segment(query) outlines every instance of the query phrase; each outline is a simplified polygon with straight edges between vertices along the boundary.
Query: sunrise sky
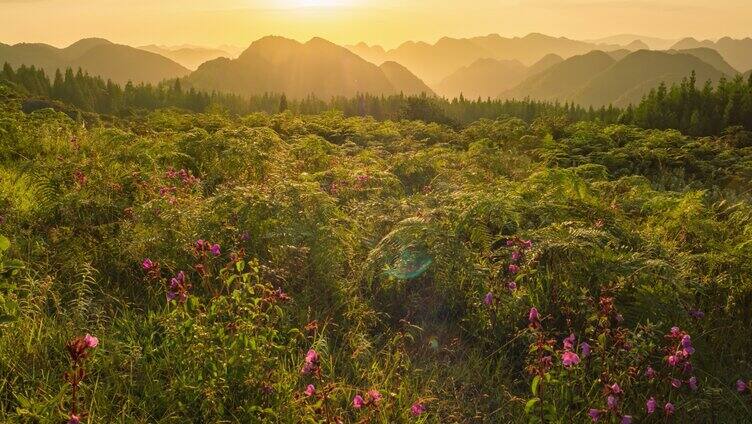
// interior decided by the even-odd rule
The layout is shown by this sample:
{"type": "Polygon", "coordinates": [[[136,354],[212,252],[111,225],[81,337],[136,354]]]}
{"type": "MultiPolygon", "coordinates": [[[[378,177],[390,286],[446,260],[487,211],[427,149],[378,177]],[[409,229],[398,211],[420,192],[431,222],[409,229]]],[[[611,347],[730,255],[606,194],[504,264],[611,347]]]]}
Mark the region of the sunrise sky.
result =
{"type": "Polygon", "coordinates": [[[361,41],[393,47],[406,40],[434,41],[442,36],[460,37],[498,33],[505,36],[524,35],[530,32],[584,39],[627,33],[673,38],[692,36],[699,38],[716,38],[726,35],[738,38],[752,35],[752,0],[399,0],[136,0],[126,1],[104,0],[0,0],[0,42],[10,44],[21,42],[42,42],[63,46],[84,37],[96,36],[131,45],[188,43],[215,46],[225,44],[244,46],[263,35],[276,34],[304,41],[317,35],[342,44],[361,41]]]}

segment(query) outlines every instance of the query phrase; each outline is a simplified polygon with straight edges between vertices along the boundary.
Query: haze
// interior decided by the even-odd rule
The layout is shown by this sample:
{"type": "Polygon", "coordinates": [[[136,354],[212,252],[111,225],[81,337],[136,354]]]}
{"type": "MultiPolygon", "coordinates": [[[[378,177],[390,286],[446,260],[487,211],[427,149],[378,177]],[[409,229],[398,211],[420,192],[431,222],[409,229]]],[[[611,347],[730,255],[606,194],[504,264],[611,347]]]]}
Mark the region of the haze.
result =
{"type": "Polygon", "coordinates": [[[79,0],[0,0],[0,42],[11,44],[19,42],[41,42],[63,46],[87,36],[103,37],[116,42],[134,45],[158,43],[171,44],[234,45],[244,47],[261,36],[275,33],[303,41],[317,35],[341,44],[363,41],[393,47],[406,40],[434,41],[442,36],[461,37],[489,33],[498,33],[509,36],[536,32],[582,39],[629,33],[668,38],[691,36],[698,38],[745,37],[749,35],[749,23],[752,19],[752,3],[748,0],[650,0],[636,1],[614,0],[338,0],[201,0],[189,2],[174,0],[149,1],[79,0]]]}

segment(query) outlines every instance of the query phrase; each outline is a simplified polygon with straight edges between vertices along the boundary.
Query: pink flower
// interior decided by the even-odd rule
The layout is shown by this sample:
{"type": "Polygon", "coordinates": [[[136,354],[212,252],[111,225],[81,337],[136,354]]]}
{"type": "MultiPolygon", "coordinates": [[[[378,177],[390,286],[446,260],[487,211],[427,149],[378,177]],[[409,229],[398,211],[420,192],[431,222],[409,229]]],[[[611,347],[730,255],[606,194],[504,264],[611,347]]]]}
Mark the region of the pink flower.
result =
{"type": "Polygon", "coordinates": [[[219,256],[221,254],[221,250],[220,245],[215,243],[216,244],[212,244],[210,248],[210,252],[215,256],[219,256]]]}
{"type": "Polygon", "coordinates": [[[511,256],[511,260],[515,262],[519,261],[521,257],[521,256],[520,252],[516,251],[514,251],[511,256]]]}
{"type": "Polygon", "coordinates": [[[375,390],[376,389],[372,389],[367,392],[368,396],[373,404],[377,405],[381,402],[382,396],[379,391],[375,390]]]}
{"type": "Polygon", "coordinates": [[[656,375],[656,371],[650,366],[648,366],[645,372],[645,374],[647,378],[652,380],[656,375]]]}
{"type": "Polygon", "coordinates": [[[154,263],[148,258],[147,258],[143,260],[142,264],[142,268],[145,270],[149,270],[153,268],[154,267],[154,263]]]}
{"type": "Polygon", "coordinates": [[[588,412],[588,414],[592,420],[593,422],[597,422],[600,419],[601,411],[597,409],[590,409],[588,412]]]}
{"type": "Polygon", "coordinates": [[[195,242],[195,246],[196,250],[200,250],[199,251],[204,249],[206,242],[202,239],[200,239],[195,242]]]}
{"type": "Polygon", "coordinates": [[[736,387],[737,391],[741,393],[747,390],[748,387],[746,382],[740,379],[736,381],[736,387]]]}
{"type": "Polygon", "coordinates": [[[493,293],[489,292],[484,296],[484,298],[483,303],[488,306],[492,305],[494,300],[493,293]]]}
{"type": "Polygon", "coordinates": [[[563,340],[563,348],[566,350],[572,350],[575,340],[575,336],[572,332],[572,334],[563,340]]]}
{"type": "Polygon", "coordinates": [[[68,421],[68,424],[80,424],[80,417],[74,414],[71,414],[68,421]]]}
{"type": "Polygon", "coordinates": [[[617,405],[617,400],[614,395],[609,395],[607,398],[607,404],[608,408],[612,410],[616,409],[617,405]]]}
{"type": "Polygon", "coordinates": [[[529,312],[529,317],[528,317],[531,324],[534,324],[539,322],[540,315],[537,309],[538,308],[532,307],[529,312]]]}
{"type": "Polygon", "coordinates": [[[675,411],[675,408],[673,404],[669,402],[665,404],[664,409],[666,415],[669,416],[673,415],[675,411]]]}
{"type": "Polygon", "coordinates": [[[426,406],[418,401],[416,401],[411,407],[411,414],[416,417],[422,415],[426,410],[426,406]]]}
{"type": "Polygon", "coordinates": [[[512,281],[510,281],[507,285],[508,290],[513,291],[514,291],[517,289],[517,285],[516,282],[512,281]]]}
{"type": "Polygon", "coordinates": [[[582,342],[580,346],[582,357],[585,358],[589,356],[591,352],[591,348],[589,344],[586,342],[582,342]]]}
{"type": "Polygon", "coordinates": [[[619,383],[614,383],[614,384],[610,386],[611,393],[618,394],[624,393],[618,384],[619,383]]]}
{"type": "Polygon", "coordinates": [[[316,392],[315,386],[312,384],[308,384],[305,391],[304,390],[304,394],[308,397],[314,396],[316,392]]]}
{"type": "Polygon", "coordinates": [[[524,248],[527,249],[531,249],[532,247],[532,241],[530,240],[524,240],[522,243],[524,248]]]}
{"type": "Polygon", "coordinates": [[[569,351],[567,351],[562,354],[562,361],[564,366],[566,367],[570,367],[574,365],[576,365],[580,363],[580,359],[578,355],[573,352],[569,351]]]}
{"type": "Polygon", "coordinates": [[[698,388],[698,382],[697,378],[693,376],[688,380],[688,384],[691,390],[696,391],[698,388]]]}
{"type": "Polygon", "coordinates": [[[354,408],[357,409],[361,409],[364,405],[365,403],[363,398],[359,395],[355,395],[352,402],[354,408]]]}
{"type": "Polygon", "coordinates": [[[671,381],[671,386],[675,388],[680,388],[682,384],[682,381],[678,379],[674,378],[672,378],[671,381]]]}
{"type": "Polygon", "coordinates": [[[667,361],[670,366],[676,366],[679,361],[679,359],[674,355],[672,355],[668,357],[667,361]]]}
{"type": "Polygon", "coordinates": [[[628,415],[626,415],[622,417],[621,422],[620,424],[632,424],[632,416],[628,415]]]}
{"type": "Polygon", "coordinates": [[[646,409],[648,414],[652,414],[656,411],[657,404],[656,400],[652,397],[646,402],[646,409]]]}
{"type": "Polygon", "coordinates": [[[98,338],[91,335],[87,333],[84,338],[85,343],[87,348],[95,348],[98,344],[98,338]]]}
{"type": "Polygon", "coordinates": [[[510,264],[508,268],[509,273],[514,274],[516,274],[519,270],[519,266],[515,264],[510,264]]]}
{"type": "Polygon", "coordinates": [[[307,353],[305,357],[305,362],[308,363],[313,363],[317,361],[318,361],[319,357],[317,353],[314,349],[310,349],[307,353]]]}
{"type": "Polygon", "coordinates": [[[670,329],[670,335],[673,337],[678,337],[680,333],[680,331],[679,327],[675,326],[670,329]]]}

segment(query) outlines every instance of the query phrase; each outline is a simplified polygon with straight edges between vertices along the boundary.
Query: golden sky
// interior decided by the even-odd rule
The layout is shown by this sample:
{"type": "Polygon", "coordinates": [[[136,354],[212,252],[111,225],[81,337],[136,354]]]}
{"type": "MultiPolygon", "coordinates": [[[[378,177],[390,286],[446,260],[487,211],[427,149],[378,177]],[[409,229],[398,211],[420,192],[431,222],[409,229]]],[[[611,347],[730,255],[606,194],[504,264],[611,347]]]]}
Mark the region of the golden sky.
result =
{"type": "Polygon", "coordinates": [[[361,41],[393,47],[407,40],[434,41],[442,36],[460,37],[498,33],[505,36],[524,35],[533,32],[584,39],[627,33],[673,38],[692,36],[699,38],[716,38],[726,35],[738,38],[752,35],[752,0],[403,0],[134,0],[126,1],[104,0],[0,0],[0,42],[11,44],[24,41],[48,43],[63,46],[84,37],[96,36],[131,45],[156,44],[176,45],[185,43],[215,46],[225,44],[244,46],[264,35],[281,35],[304,41],[316,35],[343,44],[361,41]]]}

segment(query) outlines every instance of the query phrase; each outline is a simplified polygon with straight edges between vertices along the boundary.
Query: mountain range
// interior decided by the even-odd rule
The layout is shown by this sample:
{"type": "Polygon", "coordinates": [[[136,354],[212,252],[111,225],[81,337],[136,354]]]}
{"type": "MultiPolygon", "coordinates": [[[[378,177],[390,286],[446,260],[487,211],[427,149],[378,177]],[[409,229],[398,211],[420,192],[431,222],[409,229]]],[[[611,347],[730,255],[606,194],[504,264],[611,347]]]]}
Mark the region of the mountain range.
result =
{"type": "Polygon", "coordinates": [[[89,73],[123,84],[128,81],[152,83],[157,83],[163,80],[186,76],[190,72],[187,68],[161,55],[132,47],[115,43],[99,38],[90,38],[81,40],[65,48],[60,49],[46,44],[26,43],[12,45],[0,44],[0,63],[6,62],[15,67],[22,65],[33,66],[44,69],[49,75],[53,75],[57,69],[74,68],[81,68],[89,73]]]}
{"type": "Polygon", "coordinates": [[[722,55],[727,62],[736,69],[743,72],[752,69],[752,38],[737,39],[733,39],[729,37],[724,37],[715,42],[708,40],[699,41],[693,38],[684,38],[672,46],[672,49],[681,50],[697,48],[709,48],[715,50],[722,55]]]}
{"type": "Polygon", "coordinates": [[[235,56],[231,53],[221,49],[209,48],[197,46],[168,46],[148,45],[137,48],[155,53],[170,59],[191,70],[195,70],[202,64],[208,61],[221,57],[226,57],[231,58],[235,56]]]}

